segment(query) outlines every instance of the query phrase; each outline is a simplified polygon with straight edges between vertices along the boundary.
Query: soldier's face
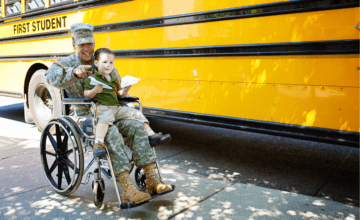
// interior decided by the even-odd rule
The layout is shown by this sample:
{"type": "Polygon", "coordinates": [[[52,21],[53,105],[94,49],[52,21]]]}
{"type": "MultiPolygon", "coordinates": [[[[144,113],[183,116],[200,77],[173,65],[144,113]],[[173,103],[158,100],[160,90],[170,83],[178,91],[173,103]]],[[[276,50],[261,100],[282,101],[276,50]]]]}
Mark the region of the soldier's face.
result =
{"type": "Polygon", "coordinates": [[[75,48],[76,52],[81,60],[84,64],[92,63],[94,50],[95,45],[94,43],[76,44],[75,42],[74,46],[74,50],[75,48]]]}

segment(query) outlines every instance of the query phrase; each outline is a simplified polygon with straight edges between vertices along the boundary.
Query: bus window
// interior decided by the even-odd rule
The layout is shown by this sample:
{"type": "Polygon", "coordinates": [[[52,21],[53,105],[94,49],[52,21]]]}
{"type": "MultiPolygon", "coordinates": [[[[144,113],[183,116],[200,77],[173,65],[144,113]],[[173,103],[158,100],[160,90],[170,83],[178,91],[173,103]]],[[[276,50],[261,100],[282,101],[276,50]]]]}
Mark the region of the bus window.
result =
{"type": "Polygon", "coordinates": [[[26,0],[26,10],[31,10],[40,8],[44,7],[45,3],[44,4],[44,0],[26,0]]]}
{"type": "Polygon", "coordinates": [[[60,3],[70,1],[68,0],[50,0],[50,4],[52,5],[60,3]]]}
{"type": "Polygon", "coordinates": [[[9,15],[21,13],[21,0],[6,0],[5,3],[6,11],[6,15],[9,15]]]}

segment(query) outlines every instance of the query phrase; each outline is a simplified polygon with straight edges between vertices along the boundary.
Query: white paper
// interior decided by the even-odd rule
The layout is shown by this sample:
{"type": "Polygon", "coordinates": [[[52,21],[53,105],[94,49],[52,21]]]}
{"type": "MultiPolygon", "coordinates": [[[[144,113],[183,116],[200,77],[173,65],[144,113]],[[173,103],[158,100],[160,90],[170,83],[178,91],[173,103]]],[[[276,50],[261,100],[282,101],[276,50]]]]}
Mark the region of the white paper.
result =
{"type": "Polygon", "coordinates": [[[90,85],[94,85],[94,86],[98,85],[102,85],[103,87],[103,89],[113,89],[112,87],[105,84],[101,82],[90,76],[89,77],[91,80],[90,85]]]}
{"type": "Polygon", "coordinates": [[[140,78],[133,77],[129,75],[125,75],[127,76],[122,77],[121,82],[121,88],[124,88],[131,85],[138,83],[140,80],[140,78]]]}

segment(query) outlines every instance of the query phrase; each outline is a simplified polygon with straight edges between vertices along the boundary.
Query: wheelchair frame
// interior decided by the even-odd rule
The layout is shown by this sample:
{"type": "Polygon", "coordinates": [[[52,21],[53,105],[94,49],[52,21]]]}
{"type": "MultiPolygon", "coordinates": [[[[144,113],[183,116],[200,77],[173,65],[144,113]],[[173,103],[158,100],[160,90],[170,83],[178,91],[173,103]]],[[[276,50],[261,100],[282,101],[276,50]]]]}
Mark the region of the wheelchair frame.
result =
{"type": "MultiPolygon", "coordinates": [[[[110,157],[109,151],[106,147],[107,155],[106,160],[95,157],[93,157],[84,170],[84,153],[83,144],[86,152],[89,147],[93,148],[95,140],[96,128],[95,124],[96,116],[96,105],[87,98],[64,98],[64,92],[61,88],[61,95],[62,115],[55,119],[50,120],[44,129],[41,136],[40,149],[41,159],[46,177],[54,190],[58,193],[64,195],[69,195],[75,192],[81,184],[88,184],[91,174],[96,177],[92,183],[94,203],[98,208],[102,206],[105,193],[105,183],[101,176],[102,171],[107,178],[113,181],[119,204],[121,209],[131,208],[136,206],[134,202],[122,202],[119,190],[117,186],[116,179],[110,157]],[[92,105],[91,112],[94,117],[82,116],[66,116],[66,106],[74,104],[79,105],[92,105]],[[87,172],[90,168],[96,161],[97,167],[93,172],[87,172]],[[49,159],[53,160],[52,165],[49,167],[49,159]],[[86,173],[86,178],[84,182],[81,181],[86,173]],[[52,145],[47,145],[47,138],[52,145]],[[89,130],[92,126],[92,136],[89,130]],[[91,123],[91,127],[85,125],[89,125],[89,119],[91,123]],[[109,167],[105,166],[105,163],[109,163],[109,167]],[[57,174],[54,173],[57,167],[57,174]],[[81,120],[85,120],[82,125],[81,120]],[[66,181],[62,181],[64,176],[66,181]],[[62,185],[67,184],[66,188],[62,185]]],[[[146,178],[141,168],[137,167],[135,171],[135,182],[142,191],[146,190],[146,178]]],[[[140,111],[142,111],[142,105],[137,97],[126,97],[118,101],[135,102],[139,104],[140,111]]],[[[131,166],[129,173],[131,173],[134,167],[134,162],[132,157],[128,159],[131,166]]],[[[159,169],[158,163],[156,160],[156,166],[159,177],[162,179],[159,169]]],[[[152,146],[155,155],[155,150],[152,146]]]]}

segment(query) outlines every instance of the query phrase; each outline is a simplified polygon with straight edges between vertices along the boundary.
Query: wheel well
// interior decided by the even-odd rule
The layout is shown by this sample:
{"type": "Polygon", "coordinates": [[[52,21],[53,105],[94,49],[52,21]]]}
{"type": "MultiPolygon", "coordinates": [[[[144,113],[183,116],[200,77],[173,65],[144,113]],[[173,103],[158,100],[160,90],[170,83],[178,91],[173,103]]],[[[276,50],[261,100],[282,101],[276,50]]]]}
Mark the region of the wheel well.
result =
{"type": "Polygon", "coordinates": [[[34,64],[29,68],[29,69],[26,75],[24,86],[24,93],[26,96],[25,100],[27,105],[27,107],[29,107],[28,104],[28,99],[27,101],[28,93],[28,89],[30,81],[30,80],[32,76],[36,71],[40,69],[44,69],[46,70],[49,68],[46,65],[38,63],[34,64]]]}

